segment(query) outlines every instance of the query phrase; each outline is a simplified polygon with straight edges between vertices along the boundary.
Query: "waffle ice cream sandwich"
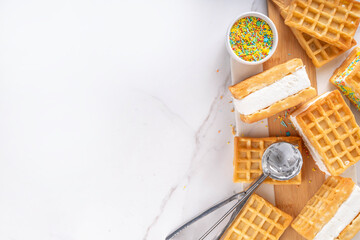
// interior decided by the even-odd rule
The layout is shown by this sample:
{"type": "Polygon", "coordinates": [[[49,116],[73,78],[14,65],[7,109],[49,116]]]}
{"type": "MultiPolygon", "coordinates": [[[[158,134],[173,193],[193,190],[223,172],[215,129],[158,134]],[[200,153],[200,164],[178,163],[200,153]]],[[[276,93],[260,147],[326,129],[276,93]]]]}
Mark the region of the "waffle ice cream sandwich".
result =
{"type": "Polygon", "coordinates": [[[230,86],[229,89],[234,98],[234,103],[235,107],[240,114],[240,118],[247,123],[252,123],[271,116],[282,111],[295,106],[316,96],[316,90],[312,87],[304,66],[301,59],[297,59],[297,58],[276,66],[259,74],[249,78],[233,86],[230,86]]]}
{"type": "Polygon", "coordinates": [[[289,26],[316,38],[333,45],[341,49],[346,49],[350,48],[354,36],[360,22],[360,3],[353,0],[334,0],[330,1],[326,0],[293,0],[290,5],[288,13],[284,23],[289,26]]]}
{"type": "Polygon", "coordinates": [[[344,172],[346,169],[360,160],[360,129],[355,120],[354,116],[342,97],[339,91],[335,90],[324,94],[305,104],[290,115],[290,119],[296,129],[302,137],[304,142],[320,170],[329,175],[337,176],[344,172]]]}
{"type": "Polygon", "coordinates": [[[316,193],[308,202],[297,217],[295,219],[291,225],[293,229],[308,240],[330,240],[334,239],[341,240],[345,240],[352,239],[360,229],[360,219],[359,215],[360,211],[360,188],[349,178],[343,178],[339,176],[330,176],[316,193]]]}
{"type": "Polygon", "coordinates": [[[341,65],[338,69],[335,70],[333,75],[330,79],[330,82],[338,88],[360,111],[360,47],[355,47],[347,58],[341,65]]]}
{"type": "MultiPolygon", "coordinates": [[[[302,143],[301,138],[297,137],[278,137],[256,138],[238,137],[234,137],[234,158],[233,162],[234,168],[233,182],[239,182],[250,183],[257,179],[262,173],[261,161],[263,153],[267,147],[276,142],[287,142],[292,144],[298,147],[298,148],[302,153],[302,143]]],[[[301,178],[301,171],[297,176],[290,180],[282,181],[278,181],[268,177],[265,181],[265,183],[280,185],[287,185],[292,184],[297,185],[301,184],[302,176],[301,178]]]]}
{"type": "MultiPolygon", "coordinates": [[[[306,33],[300,31],[294,28],[290,28],[299,43],[304,50],[312,61],[315,67],[320,67],[324,65],[343,53],[352,47],[356,45],[356,41],[353,39],[350,47],[345,49],[341,49],[333,45],[326,42],[320,40],[306,33]]],[[[283,1],[279,0],[272,0],[280,9],[281,15],[285,20],[288,14],[289,8],[284,5],[283,1]]]]}
{"type": "Polygon", "coordinates": [[[279,239],[282,234],[290,224],[292,220],[292,217],[274,206],[258,195],[254,194],[250,198],[244,207],[240,212],[231,225],[224,234],[221,239],[224,240],[243,240],[247,239],[264,240],[275,240],[279,239]]]}

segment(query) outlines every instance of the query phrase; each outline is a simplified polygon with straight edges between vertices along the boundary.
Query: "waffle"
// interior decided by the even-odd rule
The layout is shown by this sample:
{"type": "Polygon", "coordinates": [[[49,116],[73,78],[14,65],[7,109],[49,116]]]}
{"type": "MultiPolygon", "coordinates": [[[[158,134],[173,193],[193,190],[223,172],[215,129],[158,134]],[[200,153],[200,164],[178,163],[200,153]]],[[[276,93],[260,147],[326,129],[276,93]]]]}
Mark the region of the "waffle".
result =
{"type": "MultiPolygon", "coordinates": [[[[320,67],[324,65],[343,53],[349,49],[341,49],[335,46],[320,40],[294,28],[290,28],[300,45],[304,49],[308,56],[312,61],[315,67],[320,67]]],[[[284,6],[282,3],[277,0],[272,1],[280,8],[282,17],[286,18],[289,8],[284,6]]],[[[356,42],[353,38],[352,42],[351,47],[356,45],[356,42]]]]}
{"type": "MultiPolygon", "coordinates": [[[[294,145],[298,146],[299,150],[302,151],[302,143],[301,138],[297,137],[279,137],[257,138],[235,137],[234,140],[234,162],[233,160],[234,169],[233,182],[241,182],[248,183],[252,182],[258,178],[262,174],[261,159],[264,152],[267,147],[276,142],[283,141],[288,142],[294,145]]],[[[279,181],[269,178],[265,179],[265,183],[274,184],[297,184],[297,185],[301,184],[301,171],[297,176],[290,180],[283,181],[279,181]]]]}
{"type": "Polygon", "coordinates": [[[297,130],[298,130],[314,159],[321,170],[329,174],[336,176],[344,172],[346,169],[360,160],[360,129],[355,120],[354,116],[342,97],[339,91],[335,90],[324,94],[312,101],[304,105],[290,115],[290,118],[297,130]]]}
{"type": "Polygon", "coordinates": [[[353,50],[345,61],[341,65],[339,68],[335,70],[333,75],[330,79],[330,82],[334,85],[356,106],[359,111],[360,109],[360,47],[353,48],[353,50]]]}
{"type": "Polygon", "coordinates": [[[224,240],[243,240],[247,239],[262,240],[274,240],[278,239],[289,225],[292,220],[291,216],[280,210],[259,196],[255,194],[251,196],[251,197],[231,225],[224,234],[221,239],[224,240]]]}
{"type": "Polygon", "coordinates": [[[333,45],[341,49],[349,49],[352,43],[353,37],[360,22],[360,3],[356,1],[352,0],[293,0],[289,7],[288,15],[285,20],[285,24],[318,39],[333,45]]]}
{"type": "Polygon", "coordinates": [[[353,238],[360,230],[360,214],[358,214],[356,218],[342,231],[336,239],[337,240],[349,240],[353,239],[353,238]]]}
{"type": "Polygon", "coordinates": [[[333,217],[336,213],[338,209],[342,204],[351,194],[355,184],[350,178],[334,177],[332,176],[327,179],[317,192],[307,203],[300,213],[295,219],[291,225],[294,230],[307,239],[313,239],[317,234],[333,217]]]}
{"type": "Polygon", "coordinates": [[[349,49],[357,44],[355,40],[352,41],[350,48],[345,49],[341,49],[335,46],[315,38],[305,33],[299,31],[293,28],[290,28],[301,46],[305,51],[309,58],[311,59],[314,66],[318,68],[326,64],[345,52],[349,49]]]}

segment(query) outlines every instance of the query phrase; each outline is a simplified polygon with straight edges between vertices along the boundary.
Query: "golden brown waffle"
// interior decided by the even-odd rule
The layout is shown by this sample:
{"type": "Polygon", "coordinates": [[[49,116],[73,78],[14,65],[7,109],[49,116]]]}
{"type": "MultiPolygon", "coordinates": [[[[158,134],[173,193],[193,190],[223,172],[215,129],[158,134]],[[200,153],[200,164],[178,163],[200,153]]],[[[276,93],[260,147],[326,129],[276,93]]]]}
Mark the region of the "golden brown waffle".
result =
{"type": "MultiPolygon", "coordinates": [[[[234,140],[234,158],[233,162],[234,168],[233,182],[242,182],[249,183],[255,180],[262,174],[261,159],[264,152],[267,147],[276,142],[283,141],[288,142],[294,145],[298,146],[299,150],[302,151],[302,143],[301,138],[297,137],[277,137],[257,138],[235,137],[234,140]]],[[[288,185],[290,184],[294,184],[298,185],[301,184],[301,171],[297,176],[290,180],[283,181],[279,181],[271,179],[270,177],[265,180],[265,183],[275,184],[277,185],[284,184],[288,185]]]]}
{"type": "Polygon", "coordinates": [[[354,219],[339,235],[336,239],[337,240],[349,240],[353,239],[353,238],[360,230],[360,214],[358,214],[354,219]]]}
{"type": "Polygon", "coordinates": [[[338,177],[330,176],[324,183],[317,192],[307,203],[300,213],[295,219],[291,225],[298,233],[307,239],[313,239],[316,235],[325,225],[336,213],[338,209],[345,200],[349,197],[353,190],[355,183],[349,178],[344,178],[337,176],[338,177]]]}
{"type": "Polygon", "coordinates": [[[315,38],[305,33],[299,31],[293,28],[291,28],[292,31],[299,43],[312,61],[315,67],[319,68],[320,67],[331,61],[352,47],[356,45],[356,41],[353,40],[350,48],[342,49],[330,44],[315,38]]]}
{"type": "Polygon", "coordinates": [[[342,97],[339,91],[335,90],[319,97],[313,102],[305,104],[293,113],[291,114],[290,118],[293,122],[294,117],[298,123],[298,127],[294,124],[303,135],[320,156],[330,174],[336,176],[344,172],[346,169],[360,160],[360,129],[355,120],[354,116],[342,97]]]}
{"type": "Polygon", "coordinates": [[[222,240],[243,240],[247,239],[266,240],[264,239],[274,240],[278,239],[289,225],[292,220],[291,216],[280,210],[259,196],[254,193],[248,201],[242,210],[222,237],[222,240]]]}
{"type": "Polygon", "coordinates": [[[349,49],[352,43],[353,37],[357,29],[360,22],[360,3],[356,1],[352,0],[293,0],[290,6],[285,22],[289,26],[295,28],[300,31],[308,34],[318,39],[333,45],[341,49],[349,49]]]}
{"type": "MultiPolygon", "coordinates": [[[[320,40],[294,28],[290,28],[296,38],[301,46],[305,51],[309,57],[312,61],[315,67],[320,67],[334,59],[349,49],[341,49],[335,46],[320,40]]],[[[287,7],[277,0],[272,1],[280,8],[282,17],[286,19],[287,13],[289,8],[287,7]]],[[[356,41],[353,39],[352,43],[350,48],[356,45],[356,41]]]]}
{"type": "Polygon", "coordinates": [[[334,85],[356,106],[359,111],[360,109],[360,98],[358,97],[360,94],[360,48],[356,46],[347,58],[341,65],[340,67],[335,70],[333,75],[330,79],[330,82],[334,85]]]}

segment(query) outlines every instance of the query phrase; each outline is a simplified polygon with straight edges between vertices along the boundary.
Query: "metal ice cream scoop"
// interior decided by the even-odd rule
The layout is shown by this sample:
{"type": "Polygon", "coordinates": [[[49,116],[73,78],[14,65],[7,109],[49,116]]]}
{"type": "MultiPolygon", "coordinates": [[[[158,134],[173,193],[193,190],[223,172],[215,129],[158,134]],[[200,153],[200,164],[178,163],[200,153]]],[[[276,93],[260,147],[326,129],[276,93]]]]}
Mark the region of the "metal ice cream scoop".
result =
{"type": "Polygon", "coordinates": [[[278,142],[269,146],[265,151],[262,157],[262,163],[263,175],[267,175],[273,179],[282,181],[289,180],[293,178],[300,173],[301,168],[303,163],[301,154],[297,147],[289,143],[285,142],[278,142]]]}
{"type": "Polygon", "coordinates": [[[261,176],[248,187],[248,189],[242,192],[236,194],[217,204],[205,211],[186,223],[166,237],[166,240],[170,240],[171,239],[183,230],[195,222],[216,210],[237,199],[237,201],[208,231],[199,238],[199,240],[203,240],[207,236],[230,214],[233,213],[228,223],[218,236],[218,240],[230,225],[245,204],[249,198],[267,177],[277,180],[283,181],[292,179],[299,174],[303,163],[302,155],[296,146],[286,142],[278,142],[269,146],[264,152],[262,159],[262,168],[263,172],[261,176]]]}

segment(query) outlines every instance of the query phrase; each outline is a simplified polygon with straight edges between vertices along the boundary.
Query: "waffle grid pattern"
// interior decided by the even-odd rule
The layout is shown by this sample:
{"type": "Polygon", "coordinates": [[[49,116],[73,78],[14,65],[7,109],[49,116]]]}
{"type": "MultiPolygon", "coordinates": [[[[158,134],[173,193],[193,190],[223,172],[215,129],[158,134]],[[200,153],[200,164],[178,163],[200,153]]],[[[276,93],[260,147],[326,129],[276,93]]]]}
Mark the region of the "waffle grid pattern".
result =
{"type": "MultiPolygon", "coordinates": [[[[348,50],[348,48],[344,50],[339,48],[335,46],[320,40],[305,33],[295,30],[297,29],[292,29],[293,31],[297,31],[299,35],[298,37],[296,33],[295,35],[300,43],[303,47],[308,55],[312,60],[313,64],[317,67],[320,67],[329,62],[341,54],[348,50]]],[[[354,46],[357,42],[354,40],[351,46],[354,46]]]]}
{"type": "Polygon", "coordinates": [[[295,0],[291,3],[288,15],[285,22],[286,24],[321,40],[334,45],[342,49],[347,49],[351,46],[353,38],[360,21],[360,3],[352,0],[295,0]]]}
{"type": "Polygon", "coordinates": [[[292,217],[278,209],[259,196],[254,194],[249,200],[243,210],[239,214],[226,232],[224,236],[223,240],[243,240],[247,239],[262,240],[277,240],[282,234],[289,225],[292,219],[292,217]]]}
{"type": "Polygon", "coordinates": [[[316,194],[312,197],[293,222],[291,226],[299,233],[307,239],[313,239],[316,235],[331,218],[335,215],[337,211],[339,206],[349,197],[352,191],[355,184],[352,180],[348,178],[336,177],[329,177],[320,188],[316,194]]]}
{"type": "MultiPolygon", "coordinates": [[[[276,142],[285,141],[297,146],[301,152],[302,150],[302,145],[301,138],[297,137],[279,137],[257,138],[235,137],[234,171],[234,175],[233,178],[234,182],[244,182],[249,183],[255,180],[262,174],[261,159],[264,152],[267,147],[276,142]]],[[[301,173],[294,178],[290,180],[284,181],[278,181],[268,178],[265,181],[265,183],[276,184],[301,184],[301,173]]]]}
{"type": "Polygon", "coordinates": [[[297,120],[302,127],[302,129],[305,134],[318,151],[331,175],[337,176],[346,170],[350,166],[360,160],[360,130],[350,109],[346,104],[339,91],[336,90],[330,93],[329,95],[313,104],[305,111],[297,116],[297,120]]]}
{"type": "MultiPolygon", "coordinates": [[[[299,43],[305,51],[316,67],[320,67],[329,62],[338,56],[343,53],[349,49],[341,49],[335,46],[320,40],[303,32],[299,31],[295,28],[291,28],[294,35],[297,39],[299,43]]],[[[281,10],[281,14],[285,19],[287,15],[289,10],[288,6],[285,9],[282,5],[278,5],[281,10]]],[[[353,40],[351,46],[355,46],[357,41],[353,40]]]]}

